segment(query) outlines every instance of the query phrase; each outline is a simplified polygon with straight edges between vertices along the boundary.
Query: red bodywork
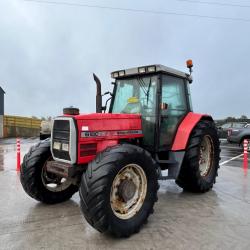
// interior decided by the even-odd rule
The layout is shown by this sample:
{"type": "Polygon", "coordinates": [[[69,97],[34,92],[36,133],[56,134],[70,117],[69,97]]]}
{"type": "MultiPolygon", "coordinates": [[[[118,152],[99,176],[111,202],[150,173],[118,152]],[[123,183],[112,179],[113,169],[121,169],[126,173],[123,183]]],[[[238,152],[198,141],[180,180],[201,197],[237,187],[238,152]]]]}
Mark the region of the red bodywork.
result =
{"type": "Polygon", "coordinates": [[[120,140],[125,139],[143,138],[142,129],[141,115],[123,114],[95,113],[95,114],[81,115],[73,116],[76,120],[78,129],[78,164],[88,163],[95,157],[96,153],[100,152],[104,150],[109,146],[113,146],[118,144],[120,140]]]}
{"type": "MultiPolygon", "coordinates": [[[[96,154],[104,150],[108,147],[117,145],[120,141],[124,139],[128,140],[143,137],[141,115],[127,114],[94,113],[96,114],[80,115],[74,116],[77,123],[78,133],[78,152],[77,163],[80,164],[88,163],[95,158],[96,154]]],[[[174,142],[171,151],[178,151],[185,150],[190,134],[195,126],[202,118],[207,119],[212,119],[210,116],[189,112],[181,123],[178,128],[174,142]]]]}
{"type": "Polygon", "coordinates": [[[208,115],[193,113],[194,112],[189,112],[181,123],[177,131],[174,142],[172,146],[172,151],[178,151],[185,150],[191,133],[193,129],[196,125],[202,118],[208,120],[212,120],[212,117],[208,115]]]}

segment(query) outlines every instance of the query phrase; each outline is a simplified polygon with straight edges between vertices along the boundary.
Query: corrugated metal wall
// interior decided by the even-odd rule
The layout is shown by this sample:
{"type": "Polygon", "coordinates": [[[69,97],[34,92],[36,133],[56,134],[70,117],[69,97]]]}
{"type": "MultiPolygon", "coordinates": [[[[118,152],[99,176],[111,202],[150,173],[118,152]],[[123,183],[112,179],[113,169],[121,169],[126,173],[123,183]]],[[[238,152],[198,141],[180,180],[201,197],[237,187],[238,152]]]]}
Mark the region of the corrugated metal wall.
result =
{"type": "Polygon", "coordinates": [[[40,132],[40,130],[41,120],[39,119],[30,118],[26,117],[14,116],[5,115],[3,121],[3,136],[6,137],[31,137],[38,136],[40,132]]]}
{"type": "Polygon", "coordinates": [[[0,115],[0,138],[3,138],[3,117],[4,116],[0,115]]]}
{"type": "Polygon", "coordinates": [[[1,87],[0,85],[0,114],[1,116],[4,115],[4,95],[5,93],[1,87]]]}

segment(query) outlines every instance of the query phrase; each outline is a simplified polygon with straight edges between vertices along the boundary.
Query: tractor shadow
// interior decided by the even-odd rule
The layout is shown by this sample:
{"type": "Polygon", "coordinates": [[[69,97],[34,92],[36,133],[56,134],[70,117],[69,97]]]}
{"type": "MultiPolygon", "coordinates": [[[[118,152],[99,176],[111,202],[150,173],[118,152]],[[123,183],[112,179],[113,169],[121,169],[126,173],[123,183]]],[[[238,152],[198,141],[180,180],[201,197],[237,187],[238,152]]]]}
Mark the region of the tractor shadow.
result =
{"type": "Polygon", "coordinates": [[[199,220],[202,219],[201,221],[219,214],[218,209],[218,197],[214,190],[204,194],[195,194],[184,192],[174,182],[168,181],[162,183],[158,195],[159,199],[154,208],[154,214],[150,216],[147,222],[141,229],[139,233],[133,235],[128,238],[115,238],[108,234],[102,234],[98,232],[89,225],[80,212],[80,202],[79,195],[75,194],[71,200],[55,205],[47,205],[40,203],[33,204],[33,206],[29,206],[29,210],[23,224],[23,230],[32,232],[27,239],[32,246],[38,237],[43,245],[47,242],[54,242],[52,243],[46,243],[48,248],[60,248],[67,245],[70,249],[72,243],[76,248],[81,247],[101,249],[125,249],[129,248],[134,249],[155,249],[161,247],[160,239],[167,244],[171,244],[172,237],[179,237],[183,230],[187,230],[195,221],[199,227],[199,220]]]}

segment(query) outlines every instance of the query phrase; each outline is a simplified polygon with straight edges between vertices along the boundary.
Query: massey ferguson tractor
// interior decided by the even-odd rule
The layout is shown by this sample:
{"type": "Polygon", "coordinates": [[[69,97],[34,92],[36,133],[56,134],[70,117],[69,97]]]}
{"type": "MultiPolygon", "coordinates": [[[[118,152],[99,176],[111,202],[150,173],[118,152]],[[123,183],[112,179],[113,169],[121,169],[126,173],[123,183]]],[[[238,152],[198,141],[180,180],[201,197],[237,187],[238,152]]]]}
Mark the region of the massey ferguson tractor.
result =
{"type": "Polygon", "coordinates": [[[157,200],[158,180],[174,179],[179,186],[187,191],[202,193],[209,191],[215,182],[219,166],[220,154],[220,146],[216,128],[212,116],[194,113],[192,109],[189,86],[192,81],[192,61],[188,59],[187,64],[190,72],[188,74],[160,65],[152,65],[121,70],[111,73],[114,87],[112,92],[101,93],[101,84],[99,79],[94,75],[97,88],[96,105],[96,113],[90,114],[79,114],[79,109],[71,107],[64,109],[63,115],[54,119],[50,139],[45,140],[32,147],[24,157],[21,169],[20,177],[22,185],[27,194],[38,201],[49,204],[53,204],[69,200],[79,189],[81,210],[88,223],[97,230],[101,232],[107,232],[117,237],[126,237],[138,232],[153,211],[154,204],[157,200]],[[109,95],[105,105],[102,105],[102,95],[109,95]],[[162,176],[162,170],[168,170],[167,175],[162,176]]]}

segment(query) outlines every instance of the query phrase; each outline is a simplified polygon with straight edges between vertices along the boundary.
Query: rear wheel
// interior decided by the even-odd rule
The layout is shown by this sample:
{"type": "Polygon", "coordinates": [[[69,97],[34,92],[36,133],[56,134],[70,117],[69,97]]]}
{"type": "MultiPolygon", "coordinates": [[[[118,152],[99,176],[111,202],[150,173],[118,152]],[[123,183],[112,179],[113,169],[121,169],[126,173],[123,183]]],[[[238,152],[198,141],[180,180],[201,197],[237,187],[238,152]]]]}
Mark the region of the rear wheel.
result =
{"type": "Polygon", "coordinates": [[[31,197],[37,200],[45,203],[52,204],[62,202],[67,200],[71,198],[74,193],[78,191],[78,187],[72,184],[70,180],[63,178],[51,173],[47,172],[46,168],[48,160],[52,160],[50,149],[50,140],[45,140],[32,147],[28,153],[24,157],[23,162],[21,166],[20,177],[21,183],[26,193],[31,197]]]}
{"type": "Polygon", "coordinates": [[[200,121],[191,133],[184,160],[178,177],[176,183],[185,190],[195,192],[206,192],[212,188],[214,183],[215,183],[219,166],[220,156],[220,144],[219,139],[217,133],[217,129],[212,121],[200,121]]]}
{"type": "Polygon", "coordinates": [[[139,147],[127,144],[123,144],[110,148],[98,155],[94,161],[90,163],[85,174],[83,174],[80,189],[81,209],[86,220],[96,229],[101,232],[108,232],[118,237],[126,237],[139,231],[142,225],[146,222],[148,217],[153,211],[154,204],[157,200],[157,191],[159,187],[157,179],[157,167],[155,162],[151,157],[149,153],[139,147]]]}

